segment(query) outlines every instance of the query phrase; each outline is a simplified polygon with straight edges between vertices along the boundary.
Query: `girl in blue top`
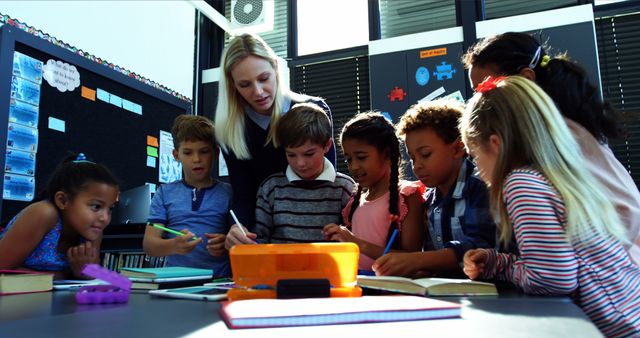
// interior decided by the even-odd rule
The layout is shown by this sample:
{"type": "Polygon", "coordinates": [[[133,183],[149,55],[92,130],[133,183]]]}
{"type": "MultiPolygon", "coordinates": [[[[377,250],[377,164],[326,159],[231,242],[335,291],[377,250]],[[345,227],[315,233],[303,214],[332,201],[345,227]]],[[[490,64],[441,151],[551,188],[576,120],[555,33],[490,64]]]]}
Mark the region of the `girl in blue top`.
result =
{"type": "Polygon", "coordinates": [[[118,199],[119,189],[116,179],[104,166],[86,160],[83,154],[73,155],[65,160],[53,173],[37,202],[31,204],[14,217],[0,233],[0,269],[16,269],[54,272],[57,279],[82,277],[81,271],[86,264],[99,262],[100,245],[104,228],[110,223],[112,208],[118,199]]]}

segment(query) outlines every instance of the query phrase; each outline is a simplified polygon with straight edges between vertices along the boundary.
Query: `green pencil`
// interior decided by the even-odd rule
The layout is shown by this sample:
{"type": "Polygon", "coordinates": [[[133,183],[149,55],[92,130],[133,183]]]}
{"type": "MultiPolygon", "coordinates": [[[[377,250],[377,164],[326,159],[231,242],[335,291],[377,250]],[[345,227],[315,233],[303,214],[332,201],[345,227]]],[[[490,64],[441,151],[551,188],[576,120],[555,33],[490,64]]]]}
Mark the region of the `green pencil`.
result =
{"type": "MultiPolygon", "coordinates": [[[[152,223],[148,223],[148,225],[162,230],[173,234],[181,236],[185,236],[185,234],[181,232],[171,229],[165,227],[159,224],[152,223]]],[[[197,240],[198,239],[195,235],[193,238],[193,240],[197,240]]]]}

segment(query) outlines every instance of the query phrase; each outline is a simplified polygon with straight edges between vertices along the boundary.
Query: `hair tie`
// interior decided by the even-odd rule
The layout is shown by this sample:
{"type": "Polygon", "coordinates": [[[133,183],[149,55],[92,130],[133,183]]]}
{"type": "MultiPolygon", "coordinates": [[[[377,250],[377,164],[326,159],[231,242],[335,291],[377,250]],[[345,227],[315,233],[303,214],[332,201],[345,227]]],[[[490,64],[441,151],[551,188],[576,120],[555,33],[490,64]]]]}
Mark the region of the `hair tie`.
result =
{"type": "Polygon", "coordinates": [[[87,160],[87,159],[84,153],[78,153],[76,160],[73,161],[73,163],[94,163],[92,162],[87,160]]]}
{"type": "Polygon", "coordinates": [[[485,93],[492,90],[496,88],[499,83],[503,81],[506,77],[502,76],[495,78],[491,76],[489,76],[482,82],[476,87],[476,92],[481,93],[485,93]]]}
{"type": "Polygon", "coordinates": [[[534,69],[540,59],[540,57],[542,53],[542,46],[538,46],[535,53],[527,67],[531,69],[534,69]]]}
{"type": "Polygon", "coordinates": [[[544,68],[546,67],[551,59],[552,58],[548,56],[550,55],[544,55],[542,58],[541,63],[540,61],[540,66],[544,68]]]}

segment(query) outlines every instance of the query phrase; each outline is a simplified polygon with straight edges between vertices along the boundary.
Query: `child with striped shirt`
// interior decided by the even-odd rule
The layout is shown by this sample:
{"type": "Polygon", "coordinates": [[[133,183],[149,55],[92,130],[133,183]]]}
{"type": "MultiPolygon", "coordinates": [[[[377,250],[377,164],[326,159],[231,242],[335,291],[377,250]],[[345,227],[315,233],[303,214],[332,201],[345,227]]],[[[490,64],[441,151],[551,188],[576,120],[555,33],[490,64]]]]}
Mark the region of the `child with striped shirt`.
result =
{"type": "Polygon", "coordinates": [[[568,295],[578,304],[607,337],[637,337],[640,333],[640,269],[633,264],[621,243],[626,240],[624,227],[598,181],[582,166],[581,153],[565,122],[554,103],[544,91],[534,83],[520,76],[512,76],[505,78],[489,78],[478,86],[476,95],[471,99],[460,124],[460,128],[464,143],[476,162],[481,176],[490,186],[490,199],[500,225],[501,239],[506,244],[514,234],[519,250],[519,255],[498,253],[494,250],[478,249],[468,251],[464,257],[464,272],[471,278],[494,278],[513,282],[527,293],[553,295],[568,295]]]}
{"type": "Polygon", "coordinates": [[[349,177],[336,171],[330,161],[325,158],[325,154],[332,148],[332,127],[328,115],[319,106],[309,103],[299,103],[283,116],[277,124],[276,134],[277,142],[284,148],[288,164],[286,171],[272,175],[260,185],[257,195],[254,232],[246,232],[246,236],[238,231],[235,225],[229,233],[233,243],[257,242],[262,243],[301,243],[325,241],[322,230],[325,225],[331,223],[342,223],[341,211],[348,202],[355,185],[354,181],[349,177]]]}

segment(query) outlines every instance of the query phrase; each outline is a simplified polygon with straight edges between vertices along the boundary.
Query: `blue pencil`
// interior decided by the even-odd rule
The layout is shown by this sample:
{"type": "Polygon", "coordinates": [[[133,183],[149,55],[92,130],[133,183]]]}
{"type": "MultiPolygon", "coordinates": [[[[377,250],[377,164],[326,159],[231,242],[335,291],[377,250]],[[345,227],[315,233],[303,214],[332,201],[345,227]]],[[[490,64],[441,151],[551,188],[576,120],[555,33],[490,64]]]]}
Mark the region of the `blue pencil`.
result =
{"type": "Polygon", "coordinates": [[[398,233],[398,229],[396,227],[393,232],[383,252],[383,255],[387,254],[389,251],[398,233]]]}

